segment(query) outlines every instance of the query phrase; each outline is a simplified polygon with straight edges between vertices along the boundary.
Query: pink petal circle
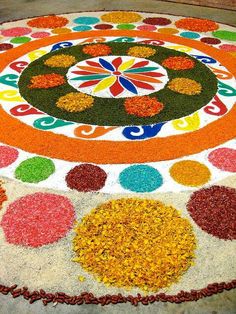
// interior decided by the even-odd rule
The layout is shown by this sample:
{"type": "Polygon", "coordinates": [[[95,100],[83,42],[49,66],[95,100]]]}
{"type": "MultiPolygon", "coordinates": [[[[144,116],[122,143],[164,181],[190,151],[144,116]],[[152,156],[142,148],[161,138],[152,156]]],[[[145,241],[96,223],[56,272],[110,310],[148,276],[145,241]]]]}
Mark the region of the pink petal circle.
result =
{"type": "Polygon", "coordinates": [[[7,146],[0,146],[0,168],[2,168],[6,167],[10,165],[14,162],[15,162],[18,157],[19,153],[18,152],[15,148],[7,146]]]}
{"type": "Polygon", "coordinates": [[[24,196],[11,203],[8,207],[4,215],[1,223],[7,242],[18,245],[21,245],[33,247],[39,247],[43,245],[49,244],[54,242],[65,236],[68,231],[72,228],[75,217],[74,207],[68,198],[60,195],[48,193],[43,193],[39,192],[34,194],[24,196]]]}
{"type": "Polygon", "coordinates": [[[32,36],[30,37],[35,38],[44,38],[50,36],[50,33],[46,32],[36,32],[30,35],[32,36]]]}
{"type": "Polygon", "coordinates": [[[208,156],[208,160],[212,163],[212,165],[222,170],[232,172],[236,172],[236,151],[235,149],[227,148],[218,148],[210,153],[208,156]]]}
{"type": "Polygon", "coordinates": [[[15,27],[13,28],[5,29],[1,31],[1,34],[6,37],[14,37],[23,36],[28,34],[31,33],[31,28],[25,27],[15,27]]]}

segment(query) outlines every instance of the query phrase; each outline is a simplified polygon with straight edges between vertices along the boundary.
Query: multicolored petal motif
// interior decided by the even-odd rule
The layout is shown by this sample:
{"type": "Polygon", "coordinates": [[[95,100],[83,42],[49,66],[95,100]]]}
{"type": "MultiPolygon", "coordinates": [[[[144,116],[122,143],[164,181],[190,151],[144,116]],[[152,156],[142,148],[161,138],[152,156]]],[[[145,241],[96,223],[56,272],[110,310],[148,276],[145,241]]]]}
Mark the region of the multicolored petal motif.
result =
{"type": "Polygon", "coordinates": [[[140,61],[140,59],[132,58],[128,59],[125,57],[117,56],[119,57],[110,58],[101,57],[97,58],[98,62],[90,60],[85,61],[87,65],[77,65],[78,71],[72,71],[76,76],[70,79],[77,81],[85,81],[77,87],[82,88],[86,88],[91,86],[95,86],[91,92],[95,94],[104,91],[108,89],[111,95],[114,97],[120,96],[125,91],[135,95],[139,95],[138,89],[153,91],[155,91],[155,84],[162,83],[162,82],[159,78],[165,75],[156,71],[160,68],[147,60],[140,61]]]}

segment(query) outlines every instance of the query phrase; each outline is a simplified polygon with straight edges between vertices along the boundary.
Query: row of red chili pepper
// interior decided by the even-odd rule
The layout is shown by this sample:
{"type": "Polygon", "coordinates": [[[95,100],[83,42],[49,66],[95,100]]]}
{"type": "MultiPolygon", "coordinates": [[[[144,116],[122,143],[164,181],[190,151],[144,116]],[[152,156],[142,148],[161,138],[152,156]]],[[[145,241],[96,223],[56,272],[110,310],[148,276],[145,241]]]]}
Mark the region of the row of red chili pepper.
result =
{"type": "Polygon", "coordinates": [[[123,296],[122,294],[114,295],[109,295],[109,294],[99,297],[95,297],[92,293],[84,292],[79,295],[75,296],[71,296],[66,294],[62,292],[52,293],[46,293],[42,288],[38,291],[30,292],[27,287],[19,288],[18,289],[16,284],[9,287],[0,284],[0,293],[6,295],[11,294],[14,299],[20,296],[29,301],[30,305],[36,301],[41,300],[45,306],[49,303],[53,302],[55,304],[59,303],[64,304],[76,305],[87,304],[99,304],[103,306],[109,304],[126,303],[128,302],[135,306],[136,306],[140,303],[144,305],[148,305],[150,303],[161,301],[161,302],[180,303],[188,301],[196,301],[202,298],[215,294],[223,292],[225,290],[230,290],[236,287],[236,279],[227,283],[223,282],[210,284],[205,288],[197,290],[192,290],[189,292],[184,291],[180,291],[177,295],[166,295],[165,293],[155,294],[157,295],[142,296],[139,293],[135,296],[123,296]]]}

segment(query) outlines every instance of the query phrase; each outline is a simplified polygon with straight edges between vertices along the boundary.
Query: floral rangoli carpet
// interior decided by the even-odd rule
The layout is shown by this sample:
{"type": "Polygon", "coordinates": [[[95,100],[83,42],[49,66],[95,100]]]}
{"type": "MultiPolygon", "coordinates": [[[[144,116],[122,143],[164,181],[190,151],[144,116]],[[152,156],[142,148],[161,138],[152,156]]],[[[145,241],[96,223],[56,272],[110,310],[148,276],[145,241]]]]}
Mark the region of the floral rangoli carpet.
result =
{"type": "Polygon", "coordinates": [[[234,27],[207,20],[141,12],[101,11],[37,17],[3,23],[0,30],[0,235],[0,293],[23,298],[31,303],[40,300],[45,304],[114,304],[118,303],[147,304],[159,301],[177,303],[197,300],[236,287],[236,180],[235,117],[236,87],[235,83],[236,65],[236,32],[234,27]]]}

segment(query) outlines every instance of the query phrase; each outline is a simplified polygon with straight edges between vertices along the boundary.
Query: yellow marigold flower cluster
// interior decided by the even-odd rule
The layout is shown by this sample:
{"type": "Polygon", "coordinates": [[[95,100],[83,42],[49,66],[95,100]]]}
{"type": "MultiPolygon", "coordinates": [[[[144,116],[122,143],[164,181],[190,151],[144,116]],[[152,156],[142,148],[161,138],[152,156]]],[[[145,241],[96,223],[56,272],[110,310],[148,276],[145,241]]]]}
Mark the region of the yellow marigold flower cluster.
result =
{"type": "Polygon", "coordinates": [[[156,50],[152,48],[148,47],[139,46],[135,46],[130,48],[129,47],[127,54],[130,56],[138,57],[143,58],[147,58],[154,55],[156,52],[156,50]]]}
{"type": "Polygon", "coordinates": [[[170,89],[175,92],[182,94],[191,95],[197,95],[201,93],[202,89],[202,85],[194,80],[186,78],[175,78],[169,82],[168,87],[170,89]]]}
{"type": "Polygon", "coordinates": [[[76,254],[72,261],[80,263],[85,270],[94,274],[97,280],[106,284],[129,289],[137,287],[145,291],[156,291],[178,281],[179,277],[193,264],[194,252],[196,245],[195,237],[190,223],[186,218],[182,218],[177,210],[171,206],[167,206],[156,200],[133,198],[121,198],[123,199],[112,200],[102,204],[85,216],[80,223],[77,222],[74,230],[76,234],[73,240],[73,249],[76,254]]]}
{"type": "Polygon", "coordinates": [[[130,23],[137,22],[142,18],[140,14],[134,12],[116,11],[118,12],[113,12],[107,13],[101,16],[101,20],[105,22],[116,23],[130,23]]]}
{"type": "Polygon", "coordinates": [[[93,106],[94,99],[93,98],[93,97],[80,92],[72,92],[60,97],[57,102],[57,107],[63,110],[70,112],[80,112],[85,110],[93,106]]]}
{"type": "Polygon", "coordinates": [[[69,67],[75,63],[76,62],[76,58],[73,56],[72,55],[60,54],[61,55],[56,55],[51,57],[45,61],[44,62],[45,65],[51,67],[65,67],[63,68],[69,67]]]}

